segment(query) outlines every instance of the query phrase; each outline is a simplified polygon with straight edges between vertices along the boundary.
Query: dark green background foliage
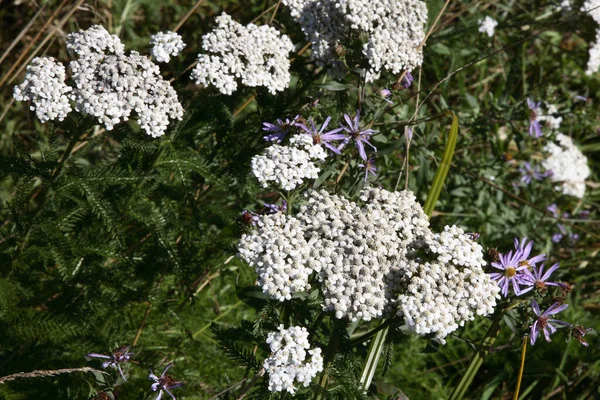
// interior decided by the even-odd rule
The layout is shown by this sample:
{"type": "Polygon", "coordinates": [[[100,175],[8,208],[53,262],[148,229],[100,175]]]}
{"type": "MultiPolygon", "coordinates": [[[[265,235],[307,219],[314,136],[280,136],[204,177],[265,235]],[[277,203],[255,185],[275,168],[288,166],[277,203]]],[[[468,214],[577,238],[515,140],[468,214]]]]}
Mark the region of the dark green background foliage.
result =
{"type": "MultiPolygon", "coordinates": [[[[290,89],[274,97],[261,89],[243,88],[230,97],[191,84],[188,70],[201,48],[201,36],[210,30],[215,17],[224,10],[240,22],[270,23],[276,0],[204,1],[178,31],[188,45],[183,54],[161,72],[172,82],[187,113],[160,139],[149,138],[134,124],[121,124],[109,133],[73,112],[63,123],[40,125],[24,103],[12,103],[12,87],[23,79],[21,54],[34,50],[66,62],[65,35],[98,22],[119,35],[128,48],[147,54],[152,33],[175,28],[196,1],[130,0],[86,1],[48,41],[41,43],[52,29],[43,25],[52,18],[51,28],[71,10],[57,1],[12,3],[0,0],[0,54],[4,53],[41,6],[45,7],[0,65],[0,110],[0,377],[15,373],[101,365],[84,357],[89,352],[108,353],[118,347],[134,344],[135,363],[127,365],[128,380],[112,394],[119,399],[143,399],[150,395],[148,369],[158,373],[172,360],[171,374],[186,385],[175,393],[185,399],[236,398],[243,386],[242,379],[255,376],[269,352],[264,338],[282,322],[311,327],[315,344],[322,347],[331,384],[326,389],[310,388],[330,400],[368,397],[426,399],[446,398],[465,371],[475,343],[482,338],[490,322],[482,317],[453,334],[444,347],[392,329],[369,395],[363,394],[356,386],[368,347],[351,341],[377,324],[350,325],[321,314],[317,292],[299,296],[284,306],[268,300],[254,284],[254,271],[235,257],[237,240],[245,229],[239,216],[244,209],[260,212],[265,202],[274,203],[281,194],[260,188],[250,171],[250,159],[266,147],[261,130],[262,122],[301,114],[322,121],[331,114],[335,123],[356,110],[358,81],[351,73],[338,83],[315,66],[306,53],[294,55],[290,89]]],[[[450,123],[449,110],[459,115],[460,135],[450,171],[431,222],[438,229],[453,223],[480,234],[483,247],[508,250],[515,236],[536,239],[536,251],[548,254],[551,262],[561,262],[558,278],[575,284],[562,319],[597,329],[600,297],[598,183],[590,185],[582,202],[559,195],[547,181],[514,188],[522,161],[540,160],[543,143],[528,136],[527,96],[558,105],[563,118],[562,132],[573,137],[587,155],[593,172],[590,182],[598,182],[600,84],[597,76],[585,76],[588,43],[595,39],[595,23],[580,12],[550,12],[557,1],[458,1],[451,2],[426,44],[423,69],[413,71],[416,80],[410,89],[395,91],[392,107],[378,97],[377,90],[391,86],[397,77],[384,75],[366,90],[364,121],[374,121],[378,176],[372,183],[388,189],[404,188],[406,172],[399,176],[407,156],[403,130],[419,102],[409,160],[408,187],[424,202],[442,154],[450,123]],[[568,230],[582,235],[578,243],[551,243],[557,222],[542,211],[553,202],[574,215],[583,210],[592,211],[588,221],[575,220],[568,230]],[[478,32],[477,21],[489,14],[501,22],[493,39],[478,32]],[[574,101],[576,94],[591,98],[591,102],[574,101]]],[[[600,395],[600,345],[594,332],[586,349],[562,331],[549,344],[542,341],[529,348],[520,398],[592,399],[600,395]]],[[[519,369],[522,327],[509,314],[502,323],[500,337],[466,395],[473,399],[512,398],[519,369]]],[[[0,385],[0,399],[87,399],[112,386],[117,373],[109,369],[109,375],[76,372],[53,377],[14,380],[0,385]]],[[[349,152],[326,163],[320,179],[311,184],[354,198],[364,185],[355,153],[349,152]]],[[[290,36],[299,50],[307,42],[282,5],[271,24],[290,36]]],[[[270,398],[264,377],[249,390],[247,399],[270,398]]],[[[430,27],[444,2],[428,1],[430,27]]]]}

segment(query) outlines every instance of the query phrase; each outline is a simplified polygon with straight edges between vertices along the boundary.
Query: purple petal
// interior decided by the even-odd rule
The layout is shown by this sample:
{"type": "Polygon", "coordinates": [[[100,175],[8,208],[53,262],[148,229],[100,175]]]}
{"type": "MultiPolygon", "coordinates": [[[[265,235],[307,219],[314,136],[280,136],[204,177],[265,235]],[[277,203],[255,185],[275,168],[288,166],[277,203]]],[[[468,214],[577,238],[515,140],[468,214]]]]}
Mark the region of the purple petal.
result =
{"type": "Polygon", "coordinates": [[[539,304],[534,300],[532,300],[532,308],[535,314],[539,317],[540,315],[540,311],[539,304]]]}
{"type": "Polygon", "coordinates": [[[162,390],[161,390],[155,400],[160,400],[162,398],[163,392],[162,390]]]}
{"type": "Polygon", "coordinates": [[[159,379],[150,369],[150,374],[149,372],[148,378],[149,380],[153,380],[157,382],[159,379]]]}
{"type": "Polygon", "coordinates": [[[554,303],[551,307],[546,310],[543,315],[546,316],[554,315],[558,313],[559,313],[567,308],[568,308],[568,304],[559,305],[559,303],[554,303]]]}
{"type": "MultiPolygon", "coordinates": [[[[542,277],[541,280],[544,281],[545,281],[550,278],[551,274],[559,268],[559,263],[555,263],[542,277]]],[[[543,271],[543,264],[540,272],[541,275],[543,271]]]]}
{"type": "Polygon", "coordinates": [[[86,357],[99,358],[110,359],[113,357],[109,357],[111,356],[95,353],[90,353],[86,355],[88,356],[86,357]]]}
{"type": "Polygon", "coordinates": [[[331,118],[329,115],[326,120],[324,122],[319,132],[320,133],[324,132],[323,131],[328,125],[331,120],[331,118]]]}
{"type": "Polygon", "coordinates": [[[173,365],[173,363],[169,363],[165,368],[162,373],[161,376],[161,378],[165,376],[165,375],[169,368],[170,369],[173,365]]]}
{"type": "Polygon", "coordinates": [[[543,332],[546,340],[547,342],[551,342],[550,335],[550,333],[547,328],[548,324],[547,326],[543,328],[543,332]]]}
{"type": "Polygon", "coordinates": [[[356,141],[356,144],[359,151],[359,154],[362,159],[366,161],[367,159],[367,157],[365,149],[363,144],[362,141],[358,140],[360,141],[356,141]]]}
{"type": "Polygon", "coordinates": [[[176,398],[169,390],[165,388],[166,389],[164,389],[167,394],[174,400],[176,400],[176,398]]]}
{"type": "Polygon", "coordinates": [[[533,325],[531,329],[530,341],[531,345],[534,345],[536,340],[539,333],[538,325],[538,321],[536,320],[533,325]]]}

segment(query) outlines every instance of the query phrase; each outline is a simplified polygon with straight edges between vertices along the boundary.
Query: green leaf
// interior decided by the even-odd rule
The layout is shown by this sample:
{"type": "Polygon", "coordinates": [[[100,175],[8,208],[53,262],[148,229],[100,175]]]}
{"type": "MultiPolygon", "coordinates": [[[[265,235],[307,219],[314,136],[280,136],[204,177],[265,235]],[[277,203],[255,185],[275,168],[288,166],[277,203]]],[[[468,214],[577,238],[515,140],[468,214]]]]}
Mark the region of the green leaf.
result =
{"type": "Polygon", "coordinates": [[[424,210],[425,214],[431,217],[436,203],[440,195],[451,164],[452,158],[454,153],[457,140],[459,127],[458,122],[458,117],[452,112],[452,124],[441,162],[436,172],[433,183],[424,206],[424,210]]]}

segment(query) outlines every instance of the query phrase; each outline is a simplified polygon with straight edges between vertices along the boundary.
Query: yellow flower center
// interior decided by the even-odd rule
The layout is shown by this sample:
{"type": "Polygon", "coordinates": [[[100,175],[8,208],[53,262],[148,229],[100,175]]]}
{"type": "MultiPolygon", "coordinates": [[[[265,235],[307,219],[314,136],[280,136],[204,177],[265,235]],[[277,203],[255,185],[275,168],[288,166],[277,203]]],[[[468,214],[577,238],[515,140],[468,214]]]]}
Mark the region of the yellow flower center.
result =
{"type": "Polygon", "coordinates": [[[516,269],[512,267],[509,267],[505,269],[505,276],[509,278],[511,278],[515,276],[517,271],[516,270],[516,269]]]}

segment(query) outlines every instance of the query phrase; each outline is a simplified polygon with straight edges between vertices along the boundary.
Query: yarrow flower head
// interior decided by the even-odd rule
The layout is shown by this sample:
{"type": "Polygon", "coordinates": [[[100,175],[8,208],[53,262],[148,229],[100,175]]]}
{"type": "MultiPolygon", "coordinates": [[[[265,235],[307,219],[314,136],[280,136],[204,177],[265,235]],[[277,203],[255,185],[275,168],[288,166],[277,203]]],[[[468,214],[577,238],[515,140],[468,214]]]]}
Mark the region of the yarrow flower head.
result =
{"type": "Polygon", "coordinates": [[[403,70],[412,70],[423,63],[422,43],[425,37],[424,26],[427,20],[427,10],[425,2],[418,0],[391,1],[387,0],[346,0],[342,1],[326,0],[322,1],[312,0],[284,0],[283,3],[290,8],[291,15],[300,25],[307,38],[312,44],[313,56],[321,66],[336,60],[340,53],[338,49],[347,42],[347,38],[359,32],[368,35],[367,41],[363,46],[362,53],[369,65],[365,77],[367,82],[374,81],[383,69],[397,75],[403,70]]]}
{"type": "Polygon", "coordinates": [[[560,303],[555,303],[544,312],[541,312],[538,303],[534,300],[532,300],[532,309],[536,317],[534,324],[531,326],[530,341],[531,345],[534,345],[540,332],[542,331],[547,342],[551,342],[550,335],[557,331],[555,324],[566,326],[571,325],[567,323],[559,320],[549,318],[552,316],[566,309],[569,306],[566,304],[560,305],[560,303]]]}
{"type": "Polygon", "coordinates": [[[365,144],[369,145],[372,148],[377,151],[376,147],[369,142],[370,137],[378,131],[369,128],[365,129],[360,128],[360,110],[357,110],[353,119],[347,114],[343,115],[347,125],[341,124],[342,129],[346,132],[348,136],[343,146],[350,141],[354,141],[358,149],[361,158],[366,161],[367,157],[365,148],[365,144]]]}
{"type": "Polygon", "coordinates": [[[251,87],[265,86],[272,95],[288,87],[290,79],[288,53],[294,49],[293,44],[289,38],[274,28],[266,25],[262,26],[251,24],[244,26],[236,22],[228,14],[224,13],[216,18],[217,26],[213,31],[203,36],[203,48],[207,53],[198,55],[198,63],[192,72],[191,77],[196,83],[205,86],[215,86],[222,94],[230,95],[238,88],[238,80],[244,85],[251,87]]]}
{"type": "Polygon", "coordinates": [[[167,393],[173,400],[176,400],[176,397],[172,394],[171,390],[179,387],[183,386],[183,382],[176,380],[170,376],[166,374],[169,369],[173,367],[173,363],[169,363],[165,368],[162,373],[160,377],[156,376],[151,369],[148,378],[150,380],[155,382],[151,384],[151,388],[154,392],[159,391],[159,392],[155,400],[159,400],[162,399],[163,393],[167,393]]]}
{"type": "Polygon", "coordinates": [[[104,359],[108,360],[102,362],[102,368],[105,369],[109,367],[116,368],[119,372],[123,380],[126,381],[126,378],[121,368],[121,364],[129,361],[133,354],[129,352],[130,346],[124,347],[117,350],[111,355],[100,354],[96,353],[91,353],[87,354],[87,357],[104,359]]]}
{"type": "Polygon", "coordinates": [[[352,321],[382,318],[398,310],[411,330],[422,336],[433,332],[442,343],[446,335],[477,315],[487,315],[493,311],[500,288],[482,269],[485,264],[481,247],[459,228],[449,227],[439,236],[429,230],[427,217],[411,192],[391,192],[375,188],[366,188],[360,194],[361,205],[325,191],[311,191],[296,217],[279,213],[260,216],[258,229],[249,234],[243,235],[238,246],[240,256],[256,269],[263,292],[280,301],[288,299],[296,292],[310,290],[311,276],[315,276],[323,295],[323,310],[332,312],[337,319],[346,318],[352,321]],[[421,251],[429,252],[431,262],[425,263],[418,258],[421,251]]]}
{"type": "Polygon", "coordinates": [[[486,16],[483,20],[479,20],[479,32],[486,33],[489,37],[493,37],[495,32],[495,29],[498,24],[498,22],[489,16],[486,16]]]}
{"type": "Polygon", "coordinates": [[[69,63],[75,85],[71,98],[75,101],[77,111],[96,117],[110,131],[115,125],[128,120],[131,114],[135,113],[141,128],[152,137],[158,137],[164,134],[169,124],[169,119],[183,119],[183,109],[177,98],[177,94],[170,84],[161,77],[159,68],[146,57],[134,51],[127,55],[123,51],[123,47],[114,35],[110,36],[103,27],[95,26],[87,30],[70,34],[67,38],[67,49],[79,58],[69,63]]]}
{"type": "Polygon", "coordinates": [[[267,141],[272,141],[276,143],[280,143],[287,135],[294,126],[299,126],[298,121],[301,115],[296,115],[291,121],[288,117],[284,122],[282,119],[277,119],[276,123],[263,122],[263,130],[271,133],[262,138],[267,141]]]}
{"type": "Polygon", "coordinates": [[[543,150],[549,155],[542,161],[542,165],[546,170],[551,171],[550,181],[559,184],[554,188],[566,195],[583,198],[586,188],[585,181],[591,174],[587,157],[580,151],[571,138],[561,133],[556,135],[557,143],[548,143],[543,150]]]}
{"type": "Polygon", "coordinates": [[[343,130],[343,128],[339,128],[324,132],[331,120],[331,117],[327,117],[319,130],[317,128],[312,117],[310,117],[308,123],[310,126],[303,124],[297,124],[304,132],[312,137],[314,144],[322,144],[330,150],[337,154],[340,154],[340,150],[336,147],[331,144],[330,141],[335,141],[344,140],[346,137],[346,135],[342,133],[337,133],[343,130]]]}
{"type": "Polygon", "coordinates": [[[324,161],[328,155],[320,144],[315,144],[311,136],[304,134],[298,134],[291,137],[288,145],[284,146],[277,144],[272,145],[266,149],[264,153],[253,157],[251,163],[253,173],[264,188],[268,187],[272,183],[285,190],[293,190],[307,179],[316,179],[320,170],[318,163],[324,161]]]}
{"type": "Polygon", "coordinates": [[[540,123],[537,116],[540,110],[541,102],[537,102],[537,103],[530,98],[527,98],[527,104],[530,111],[529,114],[530,123],[529,128],[529,135],[538,138],[543,136],[540,123]]]}
{"type": "Polygon", "coordinates": [[[179,34],[175,32],[168,31],[166,32],[160,32],[154,35],[152,35],[150,43],[153,46],[152,51],[152,55],[157,62],[168,63],[172,57],[178,56],[186,46],[179,34]]]}
{"type": "Polygon", "coordinates": [[[72,109],[69,99],[68,94],[73,89],[65,83],[66,74],[64,66],[50,57],[35,57],[27,67],[24,82],[14,88],[13,94],[16,101],[31,101],[30,110],[35,111],[36,115],[42,123],[47,121],[54,120],[62,121],[72,109]]]}
{"type": "Polygon", "coordinates": [[[293,326],[287,329],[280,325],[277,332],[270,332],[267,337],[267,343],[270,347],[271,355],[265,360],[263,365],[266,371],[269,375],[269,390],[273,392],[279,392],[285,390],[294,395],[297,389],[294,385],[295,382],[301,383],[305,387],[309,386],[310,382],[317,374],[323,370],[323,359],[321,355],[321,349],[317,347],[312,349],[308,340],[309,333],[305,327],[293,326]]]}

